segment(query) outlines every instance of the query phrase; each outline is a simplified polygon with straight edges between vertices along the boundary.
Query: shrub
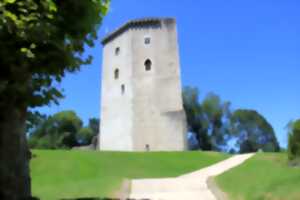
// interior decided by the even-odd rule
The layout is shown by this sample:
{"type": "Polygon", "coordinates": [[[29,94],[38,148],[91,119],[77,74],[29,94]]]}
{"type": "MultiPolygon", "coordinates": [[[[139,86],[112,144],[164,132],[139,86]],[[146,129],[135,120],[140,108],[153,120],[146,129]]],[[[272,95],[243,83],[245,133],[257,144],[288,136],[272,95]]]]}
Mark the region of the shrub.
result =
{"type": "Polygon", "coordinates": [[[289,133],[288,144],[288,157],[290,161],[300,160],[300,119],[292,123],[289,133]]]}

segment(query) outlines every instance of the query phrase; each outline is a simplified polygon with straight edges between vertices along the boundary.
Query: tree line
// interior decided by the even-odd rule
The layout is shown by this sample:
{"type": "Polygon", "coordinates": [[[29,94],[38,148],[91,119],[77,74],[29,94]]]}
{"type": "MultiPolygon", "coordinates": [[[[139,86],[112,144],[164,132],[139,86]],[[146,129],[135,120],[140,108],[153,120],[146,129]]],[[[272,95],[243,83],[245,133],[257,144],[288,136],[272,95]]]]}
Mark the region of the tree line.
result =
{"type": "MultiPolygon", "coordinates": [[[[183,90],[183,104],[186,114],[188,127],[188,131],[192,134],[189,141],[189,147],[193,150],[197,149],[219,151],[234,153],[241,153],[261,151],[268,152],[278,152],[281,150],[273,127],[266,119],[264,116],[257,111],[252,109],[232,109],[230,101],[224,101],[217,95],[213,93],[207,94],[204,99],[200,101],[198,88],[194,87],[185,87],[183,90]]],[[[300,166],[300,119],[288,122],[288,146],[287,150],[289,162],[292,166],[300,166]]]]}
{"type": "Polygon", "coordinates": [[[78,146],[87,145],[91,144],[93,139],[98,136],[100,122],[98,118],[90,118],[87,126],[83,126],[83,123],[81,119],[75,112],[76,111],[68,110],[59,112],[53,115],[45,115],[41,114],[37,111],[28,113],[28,117],[26,122],[28,139],[28,143],[30,148],[44,149],[63,149],[70,148],[78,146]]]}
{"type": "MultiPolygon", "coordinates": [[[[277,152],[281,150],[273,128],[271,125],[261,114],[254,110],[242,109],[232,110],[230,101],[222,101],[220,97],[213,93],[207,94],[204,99],[200,102],[198,89],[194,87],[185,87],[183,90],[183,106],[185,110],[187,122],[189,147],[192,150],[204,150],[237,153],[255,152],[259,150],[266,152],[277,152]]],[[[51,149],[64,148],[71,148],[75,146],[86,145],[90,144],[93,138],[99,133],[99,119],[95,118],[91,118],[87,126],[83,126],[82,119],[73,111],[62,111],[50,116],[43,115],[37,112],[32,112],[28,114],[27,123],[27,130],[29,145],[32,148],[47,148],[51,149]]]]}
{"type": "Polygon", "coordinates": [[[190,149],[197,149],[219,151],[223,151],[233,153],[240,152],[238,153],[255,152],[259,150],[266,152],[277,152],[281,150],[273,128],[269,122],[265,118],[265,117],[255,110],[243,109],[232,110],[230,101],[222,101],[220,97],[213,93],[208,93],[202,101],[199,100],[199,92],[197,88],[193,87],[185,87],[183,90],[183,105],[186,112],[188,130],[192,135],[190,142],[190,149]]]}

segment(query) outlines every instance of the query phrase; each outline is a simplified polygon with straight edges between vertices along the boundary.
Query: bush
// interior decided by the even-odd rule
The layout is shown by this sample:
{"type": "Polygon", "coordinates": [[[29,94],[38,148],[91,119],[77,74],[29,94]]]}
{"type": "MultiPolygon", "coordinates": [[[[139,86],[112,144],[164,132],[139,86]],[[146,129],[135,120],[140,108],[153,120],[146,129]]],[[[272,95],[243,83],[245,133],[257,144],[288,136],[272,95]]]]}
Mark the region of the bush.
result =
{"type": "Polygon", "coordinates": [[[290,161],[300,160],[300,119],[296,121],[292,124],[289,134],[288,143],[288,157],[290,161]]]}
{"type": "Polygon", "coordinates": [[[91,144],[92,139],[94,135],[93,132],[93,130],[89,127],[84,127],[80,129],[77,134],[77,138],[80,144],[85,145],[91,144]]]}

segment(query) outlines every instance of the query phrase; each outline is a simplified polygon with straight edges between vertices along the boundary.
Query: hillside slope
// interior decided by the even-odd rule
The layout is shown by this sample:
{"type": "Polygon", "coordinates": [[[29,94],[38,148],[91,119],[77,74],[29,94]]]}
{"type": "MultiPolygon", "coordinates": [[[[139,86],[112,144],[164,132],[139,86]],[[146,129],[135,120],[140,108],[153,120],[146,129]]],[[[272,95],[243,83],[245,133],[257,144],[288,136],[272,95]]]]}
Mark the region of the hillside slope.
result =
{"type": "Polygon", "coordinates": [[[32,177],[33,195],[39,197],[43,200],[53,199],[108,196],[119,187],[122,181],[126,178],[145,178],[168,177],[173,177],[205,167],[227,158],[229,155],[211,152],[159,152],[137,153],[111,152],[77,151],[49,150],[33,150],[34,157],[31,161],[31,171],[32,177]]]}
{"type": "Polygon", "coordinates": [[[216,181],[222,190],[229,194],[228,195],[230,200],[300,200],[300,168],[293,168],[288,166],[287,161],[287,155],[284,153],[259,153],[241,165],[217,177],[216,181]]]}

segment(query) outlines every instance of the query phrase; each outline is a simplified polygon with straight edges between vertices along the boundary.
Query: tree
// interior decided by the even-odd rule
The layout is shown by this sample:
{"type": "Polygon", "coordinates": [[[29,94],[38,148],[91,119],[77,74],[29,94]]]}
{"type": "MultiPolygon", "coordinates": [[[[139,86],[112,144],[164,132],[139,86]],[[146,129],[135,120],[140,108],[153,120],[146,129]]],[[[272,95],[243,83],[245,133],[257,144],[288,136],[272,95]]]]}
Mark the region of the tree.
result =
{"type": "Polygon", "coordinates": [[[289,130],[288,147],[288,157],[290,161],[300,160],[300,119],[293,122],[291,124],[289,130]]]}
{"type": "Polygon", "coordinates": [[[27,0],[18,1],[14,0],[2,0],[0,4],[0,111],[1,109],[0,118],[0,161],[1,165],[0,172],[0,195],[1,199],[20,199],[30,196],[30,183],[28,161],[30,157],[30,153],[27,147],[25,134],[26,116],[27,110],[31,107],[41,106],[52,102],[57,103],[59,99],[63,97],[61,91],[54,86],[61,81],[67,72],[74,72],[79,70],[81,65],[91,63],[91,57],[83,58],[84,46],[93,46],[93,42],[96,38],[98,26],[100,23],[108,8],[108,0],[102,0],[27,0]]]}
{"type": "Polygon", "coordinates": [[[87,127],[82,127],[82,120],[78,117],[74,111],[62,111],[57,113],[52,116],[48,116],[42,115],[38,112],[30,113],[30,118],[27,120],[30,128],[28,132],[29,138],[29,148],[46,149],[71,148],[78,145],[87,145],[92,143],[93,138],[97,136],[99,131],[99,124],[100,122],[98,118],[90,118],[89,123],[87,127]]]}
{"type": "Polygon", "coordinates": [[[278,142],[275,135],[273,127],[269,123],[261,114],[254,110],[246,110],[240,109],[235,111],[232,115],[231,120],[232,132],[237,138],[237,144],[239,147],[241,153],[250,152],[254,152],[260,149],[266,152],[278,152],[280,149],[278,142]]]}
{"type": "Polygon", "coordinates": [[[80,144],[86,145],[91,144],[92,139],[94,135],[93,130],[89,127],[84,127],[80,129],[77,135],[78,140],[80,144]]]}
{"type": "Polygon", "coordinates": [[[43,148],[47,149],[66,148],[70,148],[74,146],[78,145],[77,136],[79,131],[82,127],[82,122],[80,118],[76,114],[74,111],[62,111],[57,113],[52,116],[50,116],[37,127],[30,135],[29,144],[31,148],[43,148]]]}
{"type": "Polygon", "coordinates": [[[183,104],[187,117],[188,131],[194,133],[199,145],[199,148],[203,150],[208,150],[223,151],[228,139],[229,134],[230,104],[229,102],[222,102],[219,96],[213,93],[209,93],[204,99],[201,104],[199,100],[199,93],[197,89],[198,88],[186,87],[183,90],[183,104]]]}
{"type": "Polygon", "coordinates": [[[187,119],[188,131],[194,134],[197,140],[199,148],[203,150],[211,150],[212,146],[210,137],[207,132],[208,124],[203,112],[202,106],[199,102],[199,92],[197,88],[189,87],[185,87],[183,90],[183,105],[186,115],[187,119]]]}
{"type": "Polygon", "coordinates": [[[209,125],[207,131],[209,131],[211,136],[212,151],[213,150],[218,151],[222,151],[222,147],[223,149],[225,145],[226,146],[228,135],[229,137],[228,122],[231,114],[230,109],[230,103],[228,102],[222,102],[219,96],[213,93],[209,93],[205,98],[202,103],[203,111],[207,120],[209,125]]]}
{"type": "MultiPolygon", "coordinates": [[[[242,109],[236,110],[233,114],[230,108],[230,102],[226,101],[222,101],[220,97],[214,93],[210,93],[206,95],[202,102],[199,99],[199,93],[197,88],[189,87],[185,87],[183,90],[183,104],[186,114],[189,134],[193,133],[198,143],[198,148],[204,150],[225,151],[236,152],[236,149],[232,147],[231,142],[237,141],[236,145],[241,153],[248,152],[252,152],[261,149],[264,151],[269,152],[279,151],[280,148],[277,140],[273,128],[265,118],[257,112],[253,110],[244,110],[242,109]]],[[[189,139],[193,142],[193,136],[189,135],[189,139]]],[[[192,148],[195,148],[194,143],[192,148]]]]}
{"type": "Polygon", "coordinates": [[[37,111],[33,112],[29,111],[28,113],[27,111],[26,128],[26,133],[27,133],[29,137],[31,133],[35,130],[47,120],[48,116],[45,115],[40,113],[37,111]]]}
{"type": "Polygon", "coordinates": [[[82,121],[81,120],[76,114],[74,111],[63,111],[54,115],[52,119],[53,127],[55,127],[61,138],[61,142],[63,147],[70,147],[68,148],[78,145],[76,136],[77,132],[81,129],[82,125],[82,121]]]}
{"type": "Polygon", "coordinates": [[[99,133],[100,123],[100,122],[99,118],[90,118],[89,121],[88,126],[81,129],[78,133],[78,139],[80,144],[82,144],[86,145],[91,144],[91,145],[96,147],[98,144],[98,137],[97,137],[99,133]]]}
{"type": "Polygon", "coordinates": [[[90,118],[89,121],[88,127],[91,128],[92,132],[93,132],[93,136],[95,136],[99,134],[100,122],[99,118],[90,118]]]}

